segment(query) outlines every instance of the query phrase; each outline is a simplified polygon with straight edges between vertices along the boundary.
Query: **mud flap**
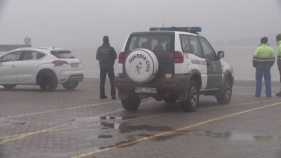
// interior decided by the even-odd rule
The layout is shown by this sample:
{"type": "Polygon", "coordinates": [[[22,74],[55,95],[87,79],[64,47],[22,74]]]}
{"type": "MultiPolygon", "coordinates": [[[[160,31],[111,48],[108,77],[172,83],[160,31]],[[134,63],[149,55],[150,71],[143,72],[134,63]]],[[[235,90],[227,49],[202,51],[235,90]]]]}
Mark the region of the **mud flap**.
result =
{"type": "Polygon", "coordinates": [[[125,90],[118,90],[118,95],[120,99],[127,99],[129,96],[129,91],[125,90]]]}
{"type": "Polygon", "coordinates": [[[183,93],[179,94],[177,94],[178,98],[178,99],[180,102],[184,102],[188,101],[188,97],[189,93],[187,92],[185,93],[181,94],[183,93]]]}

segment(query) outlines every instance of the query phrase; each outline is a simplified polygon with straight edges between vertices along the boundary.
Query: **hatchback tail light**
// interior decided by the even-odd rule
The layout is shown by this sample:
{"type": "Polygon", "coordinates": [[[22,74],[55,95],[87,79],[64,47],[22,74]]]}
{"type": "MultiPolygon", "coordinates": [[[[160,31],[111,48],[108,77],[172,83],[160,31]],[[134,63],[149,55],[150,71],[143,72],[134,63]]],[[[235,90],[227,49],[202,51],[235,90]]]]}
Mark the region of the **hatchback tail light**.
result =
{"type": "Polygon", "coordinates": [[[118,63],[124,63],[125,59],[126,59],[127,55],[125,52],[121,52],[119,55],[118,60],[119,58],[118,63]]]}
{"type": "Polygon", "coordinates": [[[65,64],[69,64],[65,61],[59,60],[51,62],[55,64],[55,66],[61,66],[65,64]]]}
{"type": "Polygon", "coordinates": [[[170,58],[176,63],[183,63],[184,59],[182,53],[180,52],[174,52],[170,54],[170,58]]]}

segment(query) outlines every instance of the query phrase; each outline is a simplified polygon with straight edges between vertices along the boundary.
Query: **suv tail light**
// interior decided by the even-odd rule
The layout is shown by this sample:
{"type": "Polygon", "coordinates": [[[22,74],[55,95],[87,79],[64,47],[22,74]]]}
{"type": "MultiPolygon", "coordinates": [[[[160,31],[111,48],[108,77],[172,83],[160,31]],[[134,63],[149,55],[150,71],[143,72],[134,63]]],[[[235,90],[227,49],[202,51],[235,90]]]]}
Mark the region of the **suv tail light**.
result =
{"type": "Polygon", "coordinates": [[[170,54],[170,58],[176,63],[183,63],[184,59],[182,53],[180,52],[174,52],[170,54]]]}
{"type": "Polygon", "coordinates": [[[125,52],[121,52],[119,55],[118,60],[119,58],[118,63],[124,63],[125,59],[126,59],[127,55],[125,52]]]}
{"type": "Polygon", "coordinates": [[[51,62],[55,64],[55,66],[61,66],[65,64],[69,64],[65,61],[59,60],[51,62]]]}
{"type": "Polygon", "coordinates": [[[124,88],[128,86],[128,83],[126,82],[117,82],[116,85],[116,87],[120,88],[124,88]]]}
{"type": "Polygon", "coordinates": [[[176,87],[176,83],[164,83],[164,87],[169,88],[175,88],[176,87]]]}

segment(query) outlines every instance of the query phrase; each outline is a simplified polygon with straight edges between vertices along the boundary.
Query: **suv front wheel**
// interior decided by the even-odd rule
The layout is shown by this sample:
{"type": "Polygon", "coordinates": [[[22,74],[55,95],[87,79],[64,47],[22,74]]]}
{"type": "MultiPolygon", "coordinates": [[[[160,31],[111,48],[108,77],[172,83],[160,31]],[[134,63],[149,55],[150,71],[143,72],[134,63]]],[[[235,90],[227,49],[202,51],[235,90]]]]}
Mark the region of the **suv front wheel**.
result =
{"type": "Polygon", "coordinates": [[[140,104],[141,100],[142,99],[138,96],[132,95],[130,96],[126,99],[121,100],[122,105],[125,110],[129,111],[133,111],[137,110],[140,104]]]}
{"type": "Polygon", "coordinates": [[[190,85],[188,91],[188,100],[185,102],[180,102],[180,104],[184,112],[195,112],[197,108],[199,101],[199,90],[197,82],[194,80],[193,79],[190,83],[190,85]]]}

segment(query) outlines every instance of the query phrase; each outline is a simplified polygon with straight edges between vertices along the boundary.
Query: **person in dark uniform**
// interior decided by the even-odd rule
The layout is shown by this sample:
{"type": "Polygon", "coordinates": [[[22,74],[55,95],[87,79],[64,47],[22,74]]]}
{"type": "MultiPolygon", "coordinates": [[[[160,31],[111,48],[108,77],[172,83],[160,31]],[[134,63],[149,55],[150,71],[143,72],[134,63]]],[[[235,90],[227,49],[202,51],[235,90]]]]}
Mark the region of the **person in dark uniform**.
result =
{"type": "Polygon", "coordinates": [[[270,70],[273,65],[275,61],[275,56],[272,48],[267,44],[268,40],[268,38],[267,37],[263,37],[261,40],[261,44],[260,45],[256,50],[253,57],[253,65],[256,69],[256,90],[255,97],[260,97],[262,88],[262,80],[263,76],[264,76],[266,91],[266,93],[267,97],[271,97],[271,92],[272,94],[271,87],[271,75],[270,70]]]}
{"type": "Polygon", "coordinates": [[[109,38],[108,36],[104,36],[103,38],[103,42],[102,46],[99,47],[96,54],[96,58],[99,62],[100,68],[100,99],[106,99],[107,97],[105,94],[105,90],[104,86],[105,86],[106,75],[108,74],[109,80],[110,78],[111,90],[111,95],[112,99],[116,99],[116,92],[114,82],[115,75],[114,72],[114,64],[117,57],[117,56],[116,52],[114,48],[110,46],[109,42],[109,38]]]}

